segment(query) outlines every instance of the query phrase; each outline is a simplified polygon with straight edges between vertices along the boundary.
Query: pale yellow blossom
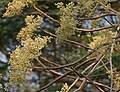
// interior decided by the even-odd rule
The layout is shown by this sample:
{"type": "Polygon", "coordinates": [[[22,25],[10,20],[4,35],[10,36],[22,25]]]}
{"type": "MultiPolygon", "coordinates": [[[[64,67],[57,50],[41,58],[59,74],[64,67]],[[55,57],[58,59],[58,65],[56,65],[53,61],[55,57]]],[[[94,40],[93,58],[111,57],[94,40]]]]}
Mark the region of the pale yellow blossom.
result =
{"type": "Polygon", "coordinates": [[[39,36],[35,37],[33,38],[35,39],[28,38],[30,39],[25,40],[22,44],[22,46],[17,46],[15,50],[10,54],[10,58],[9,62],[11,66],[10,71],[9,79],[9,83],[10,85],[19,84],[25,83],[27,79],[26,74],[26,73],[28,69],[29,68],[30,68],[32,64],[30,63],[32,59],[36,58],[41,54],[40,51],[43,48],[47,45],[47,41],[51,40],[50,39],[50,38],[46,36],[42,37],[39,36]]]}
{"type": "Polygon", "coordinates": [[[66,92],[67,91],[69,87],[68,86],[66,82],[64,85],[63,83],[63,88],[62,86],[61,91],[55,91],[58,92],[66,92]]]}
{"type": "Polygon", "coordinates": [[[25,19],[25,22],[27,26],[23,28],[21,28],[21,29],[17,36],[17,40],[22,40],[23,41],[27,39],[32,37],[34,35],[34,31],[38,29],[36,28],[40,28],[40,24],[44,22],[43,21],[41,17],[39,16],[36,17],[32,15],[31,16],[27,16],[25,19]]]}
{"type": "Polygon", "coordinates": [[[120,87],[120,76],[117,76],[114,80],[114,87],[117,91],[120,87]]]}
{"type": "Polygon", "coordinates": [[[11,17],[21,14],[21,12],[22,12],[24,7],[28,6],[30,4],[34,2],[31,0],[13,0],[13,1],[8,3],[8,5],[6,9],[6,11],[3,15],[3,17],[11,17]]]}
{"type": "Polygon", "coordinates": [[[100,45],[111,41],[115,35],[115,32],[103,30],[103,31],[98,32],[98,35],[97,35],[93,37],[93,41],[89,44],[89,46],[91,49],[95,48],[95,47],[100,45]]]}

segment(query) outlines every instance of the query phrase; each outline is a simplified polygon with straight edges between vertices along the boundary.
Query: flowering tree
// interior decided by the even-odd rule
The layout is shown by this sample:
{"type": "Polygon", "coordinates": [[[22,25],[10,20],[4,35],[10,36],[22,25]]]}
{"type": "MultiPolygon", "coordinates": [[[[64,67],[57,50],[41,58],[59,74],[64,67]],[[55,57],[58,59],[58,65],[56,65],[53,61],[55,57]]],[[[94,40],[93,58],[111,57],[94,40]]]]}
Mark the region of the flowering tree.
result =
{"type": "MultiPolygon", "coordinates": [[[[10,57],[9,62],[10,66],[9,75],[9,82],[8,87],[12,87],[21,86],[27,83],[29,76],[33,69],[40,71],[46,71],[46,76],[50,73],[58,76],[53,80],[41,87],[36,89],[36,92],[38,92],[46,89],[53,84],[62,79],[70,79],[62,87],[60,92],[66,92],[71,91],[76,92],[83,89],[87,85],[89,84],[95,87],[95,89],[101,92],[112,91],[120,91],[120,76],[119,69],[115,68],[114,62],[116,62],[112,56],[118,55],[120,51],[119,46],[120,48],[120,32],[119,34],[120,27],[119,23],[120,15],[119,11],[112,8],[110,4],[109,0],[74,0],[65,4],[61,2],[55,3],[57,9],[59,9],[58,16],[60,17],[59,20],[55,19],[45,12],[38,8],[37,4],[32,0],[14,0],[11,2],[9,2],[7,8],[6,6],[6,11],[3,15],[3,17],[13,17],[18,16],[24,13],[24,8],[32,8],[39,13],[38,14],[26,15],[25,22],[25,27],[21,28],[20,32],[17,34],[16,38],[20,43],[20,45],[16,46],[16,49],[10,53],[10,57]],[[46,47],[48,49],[53,40],[56,40],[55,46],[61,46],[61,44],[74,45],[76,49],[75,54],[78,55],[77,60],[72,59],[75,57],[73,54],[68,56],[58,51],[57,55],[59,56],[59,61],[64,61],[64,64],[58,64],[54,61],[48,59],[42,55],[42,49],[46,47]],[[41,27],[44,22],[43,16],[49,18],[57,27],[54,34],[48,30],[46,30],[41,27]],[[109,81],[109,85],[101,83],[96,80],[94,80],[96,72],[100,72],[98,70],[105,71],[100,74],[107,75],[109,81]],[[43,36],[37,33],[37,31],[41,31],[47,34],[43,36]],[[38,65],[33,64],[36,60],[40,64],[38,65]],[[114,19],[116,21],[110,21],[110,19],[114,19]],[[69,57],[73,58],[71,59],[69,57]]],[[[66,49],[68,48],[63,48],[66,49]]]]}

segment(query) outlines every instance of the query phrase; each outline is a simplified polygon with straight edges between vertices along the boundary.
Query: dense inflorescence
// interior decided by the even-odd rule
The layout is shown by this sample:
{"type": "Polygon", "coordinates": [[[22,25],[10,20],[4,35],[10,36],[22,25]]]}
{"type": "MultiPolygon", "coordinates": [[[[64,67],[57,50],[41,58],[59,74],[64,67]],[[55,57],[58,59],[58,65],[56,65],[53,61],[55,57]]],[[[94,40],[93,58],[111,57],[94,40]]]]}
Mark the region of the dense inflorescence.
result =
{"type": "Polygon", "coordinates": [[[99,4],[100,3],[96,2],[96,0],[78,0],[77,4],[78,2],[77,6],[78,10],[80,16],[84,16],[88,17],[96,15],[97,11],[96,13],[96,8],[97,8],[99,4]]]}
{"type": "Polygon", "coordinates": [[[108,45],[105,45],[103,44],[112,44],[113,40],[113,39],[115,36],[115,32],[104,30],[99,32],[98,32],[96,36],[92,37],[93,41],[90,42],[89,46],[92,50],[93,49],[98,46],[102,46],[100,48],[90,55],[88,58],[99,56],[101,54],[105,53],[105,52],[107,49],[108,45]],[[103,46],[101,45],[104,45],[105,46],[103,46]]]}
{"type": "Polygon", "coordinates": [[[32,15],[31,16],[27,16],[25,19],[25,20],[27,27],[21,29],[17,36],[17,38],[20,42],[21,40],[21,45],[17,46],[15,50],[10,54],[10,58],[9,62],[11,66],[10,70],[9,81],[9,85],[13,85],[12,86],[25,83],[27,80],[27,75],[26,77],[27,73],[26,75],[28,68],[29,68],[33,65],[30,63],[32,59],[36,58],[42,53],[39,51],[47,45],[47,41],[50,41],[50,38],[46,36],[41,37],[41,36],[34,35],[33,31],[34,32],[38,28],[40,28],[40,24],[43,22],[41,17],[39,16],[36,17],[32,15]]]}
{"type": "Polygon", "coordinates": [[[32,37],[34,33],[32,33],[36,30],[38,29],[36,28],[40,28],[40,24],[44,22],[43,21],[41,17],[39,16],[38,15],[35,19],[35,16],[31,15],[32,16],[27,16],[25,19],[25,20],[27,27],[21,29],[17,36],[17,39],[20,40],[24,41],[25,40],[32,37]]]}
{"type": "Polygon", "coordinates": [[[10,54],[10,58],[9,62],[11,66],[11,68],[9,78],[10,78],[9,81],[10,85],[15,84],[20,84],[25,82],[26,78],[23,77],[26,75],[26,71],[28,66],[31,66],[30,62],[29,64],[29,59],[28,55],[30,55],[26,52],[25,52],[23,48],[20,48],[20,46],[17,46],[16,49],[17,50],[15,50],[10,54]]]}
{"type": "Polygon", "coordinates": [[[10,85],[17,84],[17,85],[20,84],[25,83],[27,79],[26,77],[26,73],[28,68],[31,67],[32,64],[30,63],[31,59],[37,58],[40,54],[40,50],[43,48],[44,48],[45,45],[47,45],[47,41],[49,41],[49,37],[45,36],[43,38],[38,36],[33,39],[30,38],[24,41],[22,45],[23,46],[17,46],[15,50],[10,54],[10,58],[9,62],[11,66],[9,78],[11,79],[9,79],[9,83],[10,85]]]}
{"type": "Polygon", "coordinates": [[[113,38],[114,36],[115,38],[115,32],[103,30],[103,31],[98,32],[98,34],[97,35],[93,37],[93,41],[89,44],[89,46],[91,49],[95,48],[95,47],[100,45],[106,43],[110,42],[113,38]]]}
{"type": "Polygon", "coordinates": [[[119,90],[120,86],[120,76],[117,76],[114,80],[114,88],[118,90],[119,90]]]}
{"type": "Polygon", "coordinates": [[[11,17],[21,14],[21,12],[22,12],[24,7],[28,6],[28,5],[33,3],[33,1],[31,0],[13,0],[13,1],[8,3],[8,7],[6,8],[6,12],[2,15],[5,17],[11,17]]]}
{"type": "Polygon", "coordinates": [[[66,7],[62,4],[64,3],[59,3],[55,4],[58,6],[56,7],[60,9],[60,11],[59,12],[61,16],[60,17],[60,26],[57,31],[58,32],[56,32],[58,37],[58,41],[60,41],[60,42],[64,39],[65,39],[70,36],[75,34],[74,29],[76,26],[77,22],[74,18],[74,16],[73,16],[76,10],[76,7],[74,7],[74,3],[72,2],[68,4],[67,3],[66,7]]]}
{"type": "MultiPolygon", "coordinates": [[[[96,16],[99,12],[99,14],[102,13],[95,10],[98,8],[100,8],[100,4],[99,2],[107,3],[109,1],[105,1],[99,0],[101,1],[93,0],[78,0],[77,4],[75,6],[73,2],[70,3],[65,6],[64,5],[62,2],[56,4],[57,6],[57,8],[61,9],[59,10],[60,18],[60,26],[57,31],[56,33],[58,37],[58,42],[60,42],[65,39],[66,39],[70,36],[75,34],[75,30],[73,29],[75,29],[77,24],[79,23],[77,22],[79,21],[75,20],[76,15],[89,17],[94,16],[96,16]]],[[[94,24],[93,25],[99,24],[97,23],[99,22],[96,23],[96,21],[96,19],[95,22],[96,24],[94,24]]],[[[102,19],[98,20],[99,21],[102,19]]]]}

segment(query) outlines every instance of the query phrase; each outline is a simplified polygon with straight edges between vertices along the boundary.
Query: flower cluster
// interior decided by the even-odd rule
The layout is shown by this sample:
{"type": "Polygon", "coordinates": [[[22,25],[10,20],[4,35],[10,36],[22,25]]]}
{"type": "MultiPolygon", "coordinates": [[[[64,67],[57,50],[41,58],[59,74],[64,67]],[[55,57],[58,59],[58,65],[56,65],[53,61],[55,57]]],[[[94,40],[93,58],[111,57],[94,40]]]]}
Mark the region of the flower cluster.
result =
{"type": "Polygon", "coordinates": [[[47,46],[47,41],[50,41],[50,38],[46,36],[40,37],[42,36],[36,36],[34,35],[34,31],[38,29],[36,28],[39,28],[41,23],[43,22],[42,18],[39,16],[36,17],[32,15],[31,16],[27,16],[25,19],[25,22],[27,26],[26,27],[21,29],[17,36],[17,40],[21,40],[22,42],[22,44],[16,47],[16,48],[10,55],[10,61],[9,59],[10,66],[11,64],[9,79],[10,77],[9,84],[13,86],[15,86],[12,84],[22,84],[26,82],[27,78],[27,71],[29,67],[31,67],[32,64],[30,63],[32,59],[36,58],[40,55],[40,51],[46,44],[47,46]]]}
{"type": "Polygon", "coordinates": [[[55,91],[58,92],[66,92],[67,91],[69,87],[68,86],[66,82],[61,89],[61,91],[55,91]]]}
{"type": "Polygon", "coordinates": [[[97,0],[78,0],[77,4],[78,2],[78,5],[77,6],[79,15],[82,16],[87,16],[85,17],[93,16],[97,13],[95,11],[98,6],[98,2],[95,1],[97,0]]]}
{"type": "Polygon", "coordinates": [[[61,39],[66,39],[67,37],[76,34],[74,33],[74,29],[76,26],[77,22],[74,18],[74,14],[76,10],[76,7],[74,7],[74,3],[72,2],[68,4],[65,6],[67,7],[63,6],[63,3],[59,3],[55,4],[58,6],[56,7],[60,9],[60,11],[59,12],[61,16],[60,17],[60,25],[61,25],[58,29],[56,33],[58,37],[58,40],[61,41],[63,40],[61,39]]]}
{"type": "Polygon", "coordinates": [[[116,90],[117,88],[117,91],[120,87],[120,76],[117,76],[114,80],[114,86],[116,90]]]}
{"type": "Polygon", "coordinates": [[[26,51],[30,51],[28,53],[30,54],[32,58],[38,57],[37,56],[41,53],[39,53],[42,48],[45,48],[43,47],[47,45],[47,41],[50,41],[50,37],[44,36],[42,37],[38,36],[34,38],[34,40],[30,38],[24,41],[22,45],[26,51]]]}
{"type": "Polygon", "coordinates": [[[25,75],[27,68],[27,67],[31,65],[29,62],[29,56],[28,58],[29,53],[25,52],[23,48],[20,48],[20,46],[17,46],[16,49],[17,50],[15,50],[10,54],[10,58],[9,62],[11,66],[10,74],[9,77],[10,78],[9,82],[11,86],[13,82],[14,85],[16,83],[21,84],[19,83],[24,83],[26,79],[24,78],[23,78],[26,74],[25,75]]]}
{"type": "Polygon", "coordinates": [[[6,12],[2,15],[5,17],[13,17],[13,16],[21,14],[21,12],[22,12],[24,7],[28,6],[28,5],[33,3],[33,1],[31,0],[13,0],[13,1],[8,3],[8,7],[6,8],[6,12]]]}
{"type": "Polygon", "coordinates": [[[11,66],[9,78],[10,78],[9,81],[9,83],[10,85],[19,84],[25,83],[27,79],[26,74],[28,68],[31,67],[32,64],[30,62],[31,59],[35,58],[40,54],[40,50],[43,48],[44,48],[45,45],[47,45],[47,41],[49,41],[49,37],[45,36],[43,37],[37,36],[39,37],[36,37],[33,39],[30,38],[24,41],[21,46],[17,46],[15,50],[10,54],[10,58],[9,62],[11,66]]]}
{"type": "Polygon", "coordinates": [[[89,44],[89,46],[91,49],[95,48],[95,47],[100,45],[111,41],[115,35],[115,33],[111,31],[104,30],[99,32],[98,33],[97,35],[93,37],[93,41],[89,44]]]}
{"type": "Polygon", "coordinates": [[[113,42],[113,38],[115,37],[115,32],[104,30],[99,32],[98,33],[97,35],[93,37],[93,40],[89,45],[90,48],[93,49],[98,46],[101,46],[101,47],[89,56],[88,58],[95,57],[99,56],[97,57],[99,57],[101,53],[102,54],[105,53],[106,49],[107,51],[108,45],[106,45],[102,46],[102,45],[106,43],[110,43],[109,44],[113,42]]]}
{"type": "Polygon", "coordinates": [[[27,27],[21,29],[17,36],[17,40],[23,40],[23,41],[27,39],[32,37],[33,36],[33,32],[38,28],[39,28],[41,23],[43,23],[43,21],[41,17],[39,16],[38,15],[35,19],[34,17],[36,16],[30,15],[32,16],[27,16],[25,19],[25,20],[27,27]]]}

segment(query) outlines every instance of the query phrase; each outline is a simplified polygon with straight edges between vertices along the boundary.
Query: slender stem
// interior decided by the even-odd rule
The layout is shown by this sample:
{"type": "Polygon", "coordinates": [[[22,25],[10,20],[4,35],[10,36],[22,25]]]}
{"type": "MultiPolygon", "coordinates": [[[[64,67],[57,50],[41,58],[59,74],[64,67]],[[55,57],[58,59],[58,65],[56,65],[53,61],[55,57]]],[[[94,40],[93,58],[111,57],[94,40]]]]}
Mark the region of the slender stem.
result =
{"type": "Polygon", "coordinates": [[[110,56],[109,60],[110,66],[110,71],[111,83],[111,88],[110,92],[112,92],[113,80],[113,70],[112,57],[113,50],[115,43],[115,38],[114,41],[111,47],[110,56]]]}
{"type": "MultiPolygon", "coordinates": [[[[63,39],[65,41],[69,43],[72,43],[72,44],[78,45],[85,48],[85,49],[91,49],[88,47],[82,44],[75,41],[69,40],[68,39],[63,39]]],[[[57,35],[54,34],[50,32],[47,31],[40,28],[41,31],[42,31],[53,37],[57,38],[57,35]]],[[[62,39],[62,38],[61,38],[62,39]]]]}
{"type": "Polygon", "coordinates": [[[80,21],[85,20],[93,20],[101,18],[107,16],[116,16],[116,14],[111,14],[113,13],[109,14],[103,14],[99,16],[95,17],[87,18],[74,18],[77,20],[82,20],[80,21]]]}
{"type": "Polygon", "coordinates": [[[51,17],[47,14],[38,8],[34,5],[33,6],[35,10],[36,10],[41,14],[47,17],[59,25],[60,25],[60,22],[57,20],[51,17]]]}
{"type": "Polygon", "coordinates": [[[76,83],[79,79],[80,78],[76,78],[76,79],[70,86],[67,90],[66,92],[70,92],[69,91],[76,83]]]}
{"type": "MultiPolygon", "coordinates": [[[[94,83],[92,80],[83,74],[79,74],[76,70],[77,69],[74,69],[71,65],[70,67],[74,72],[75,74],[79,76],[79,78],[84,77],[89,81],[90,81],[90,83],[94,85],[100,92],[106,92],[100,88],[100,87],[95,84],[94,83]]],[[[66,58],[62,56],[63,57],[65,61],[69,63],[69,62],[66,58]]]]}
{"type": "Polygon", "coordinates": [[[91,32],[98,31],[111,28],[115,27],[119,24],[113,24],[112,26],[110,25],[111,26],[106,26],[102,28],[93,29],[89,30],[91,29],[87,29],[77,28],[74,29],[77,31],[78,31],[91,32]]]}
{"type": "Polygon", "coordinates": [[[108,6],[107,6],[101,2],[98,2],[107,9],[108,9],[113,12],[120,16],[120,13],[108,6]]]}

